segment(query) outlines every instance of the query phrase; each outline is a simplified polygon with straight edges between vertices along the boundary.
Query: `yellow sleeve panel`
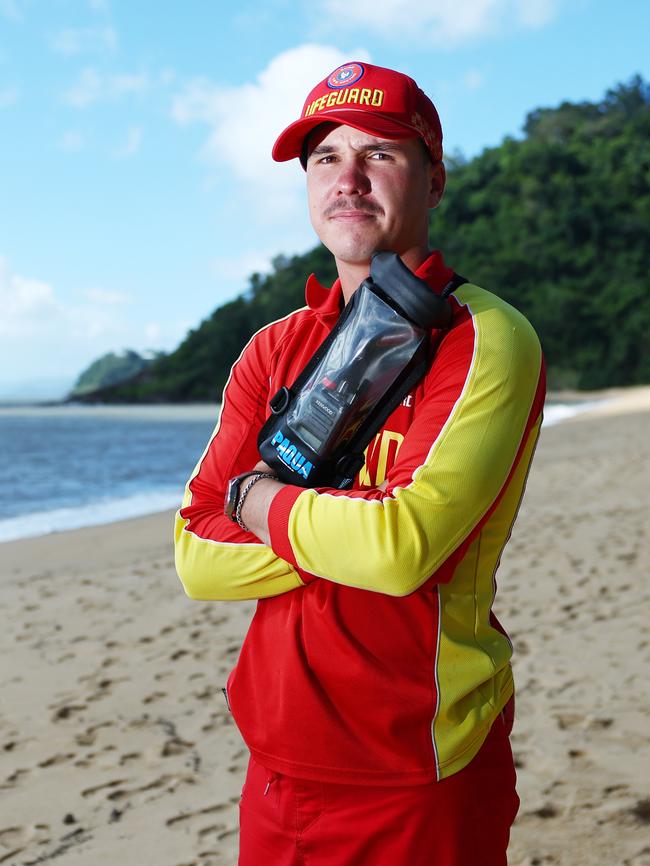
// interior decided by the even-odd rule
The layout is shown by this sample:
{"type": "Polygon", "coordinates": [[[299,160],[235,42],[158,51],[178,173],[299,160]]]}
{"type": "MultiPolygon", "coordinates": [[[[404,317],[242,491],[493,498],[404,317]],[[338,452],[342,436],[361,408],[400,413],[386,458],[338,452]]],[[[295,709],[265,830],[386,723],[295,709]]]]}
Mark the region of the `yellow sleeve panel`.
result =
{"type": "MultiPolygon", "coordinates": [[[[199,537],[186,529],[189,521],[183,518],[179,510],[175,517],[175,562],[177,571],[187,596],[196,600],[248,600],[275,596],[304,585],[294,568],[276,555],[270,548],[260,543],[243,543],[218,541],[199,537]]],[[[186,491],[186,502],[191,494],[186,491]]]]}
{"type": "Polygon", "coordinates": [[[183,531],[186,523],[177,512],[175,526],[176,545],[175,554],[176,567],[186,594],[195,600],[245,600],[272,597],[304,585],[294,569],[274,554],[270,548],[261,544],[250,544],[246,545],[203,539],[183,531]]]}
{"type": "Polygon", "coordinates": [[[524,492],[528,469],[534,453],[541,424],[540,418],[527,435],[524,451],[505,493],[454,571],[453,581],[437,586],[440,613],[435,675],[438,695],[445,695],[438,708],[432,732],[442,778],[462,768],[472,759],[482,744],[494,719],[512,695],[511,644],[492,622],[491,611],[496,589],[494,577],[524,492]]]}
{"type": "Polygon", "coordinates": [[[334,582],[396,596],[408,595],[422,585],[470,534],[497,499],[513,467],[528,421],[542,371],[541,349],[536,334],[526,319],[506,302],[476,286],[466,283],[454,295],[472,316],[466,331],[473,343],[456,398],[445,422],[432,439],[430,418],[436,414],[436,403],[448,392],[436,378],[441,370],[448,377],[457,345],[446,351],[444,339],[427,378],[424,395],[388,477],[388,493],[381,499],[360,495],[308,490],[298,496],[290,512],[287,531],[297,566],[334,582]],[[418,457],[408,468],[408,479],[404,481],[404,455],[415,453],[409,442],[417,442],[418,457]],[[392,486],[401,477],[401,486],[392,486]]]}

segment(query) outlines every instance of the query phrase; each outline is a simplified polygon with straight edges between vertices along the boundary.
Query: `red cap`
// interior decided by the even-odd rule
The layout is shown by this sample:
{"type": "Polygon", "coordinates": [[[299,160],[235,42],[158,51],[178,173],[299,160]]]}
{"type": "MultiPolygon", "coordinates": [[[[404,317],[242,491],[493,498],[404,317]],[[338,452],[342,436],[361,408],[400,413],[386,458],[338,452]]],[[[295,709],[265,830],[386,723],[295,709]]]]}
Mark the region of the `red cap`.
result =
{"type": "Polygon", "coordinates": [[[399,72],[365,63],[349,62],[339,67],[313,89],[306,99],[300,119],[288,126],[277,139],[272,150],[273,160],[284,161],[301,156],[304,140],[308,133],[321,123],[330,122],[348,125],[370,134],[389,139],[420,137],[425,143],[435,163],[442,158],[442,132],[439,117],[434,105],[412,78],[399,72]]]}

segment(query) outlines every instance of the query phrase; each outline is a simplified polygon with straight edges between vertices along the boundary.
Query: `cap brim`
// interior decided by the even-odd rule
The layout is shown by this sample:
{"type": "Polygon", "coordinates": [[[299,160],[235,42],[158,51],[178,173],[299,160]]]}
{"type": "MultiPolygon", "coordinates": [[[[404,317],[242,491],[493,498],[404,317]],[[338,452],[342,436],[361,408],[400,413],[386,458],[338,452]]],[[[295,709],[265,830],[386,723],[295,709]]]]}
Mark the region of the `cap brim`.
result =
{"type": "Polygon", "coordinates": [[[272,150],[272,158],[279,162],[289,160],[301,156],[304,139],[314,128],[324,123],[344,124],[353,127],[369,134],[373,134],[390,139],[417,137],[419,133],[414,127],[401,123],[393,118],[378,113],[361,110],[340,108],[299,119],[286,128],[277,139],[272,150]]]}

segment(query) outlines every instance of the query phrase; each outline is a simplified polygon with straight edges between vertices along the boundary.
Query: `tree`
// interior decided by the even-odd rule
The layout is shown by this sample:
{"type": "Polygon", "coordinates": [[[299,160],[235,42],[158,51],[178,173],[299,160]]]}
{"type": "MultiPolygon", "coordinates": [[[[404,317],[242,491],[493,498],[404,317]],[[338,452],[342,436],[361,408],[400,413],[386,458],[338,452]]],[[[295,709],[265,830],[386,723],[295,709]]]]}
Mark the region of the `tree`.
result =
{"type": "MultiPolygon", "coordinates": [[[[431,243],[460,274],[498,294],[523,311],[538,331],[549,363],[550,385],[589,388],[650,382],[650,354],[647,350],[650,316],[650,86],[638,76],[609,90],[599,103],[564,103],[556,108],[538,108],[527,116],[521,139],[508,138],[469,161],[455,153],[449,162],[447,191],[430,224],[431,243]]],[[[335,278],[334,261],[321,245],[303,256],[278,256],[269,275],[253,274],[243,295],[219,308],[186,337],[176,351],[152,364],[127,384],[92,394],[95,400],[218,400],[231,366],[247,340],[258,328],[304,304],[304,278],[313,270],[326,284],[335,278]]]]}

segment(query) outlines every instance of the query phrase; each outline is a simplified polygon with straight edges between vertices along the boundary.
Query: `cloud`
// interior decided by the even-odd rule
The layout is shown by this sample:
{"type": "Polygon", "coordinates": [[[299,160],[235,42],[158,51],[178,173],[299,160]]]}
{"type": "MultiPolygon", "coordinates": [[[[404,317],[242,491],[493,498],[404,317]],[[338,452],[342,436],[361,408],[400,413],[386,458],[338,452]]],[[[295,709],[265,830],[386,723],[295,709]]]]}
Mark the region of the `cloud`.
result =
{"type": "Polygon", "coordinates": [[[127,95],[141,94],[149,88],[149,76],[145,73],[135,74],[103,75],[91,67],[86,67],[80,74],[75,84],[62,95],[62,101],[70,106],[81,109],[100,101],[117,101],[127,95]]]}
{"type": "Polygon", "coordinates": [[[106,305],[119,305],[131,303],[133,299],[128,295],[122,292],[110,291],[99,288],[92,288],[84,291],[84,296],[90,301],[94,303],[106,305]]]}
{"type": "Polygon", "coordinates": [[[17,103],[19,98],[19,89],[14,85],[10,85],[0,89],[0,109],[7,108],[17,103]]]}
{"type": "Polygon", "coordinates": [[[468,69],[462,77],[462,83],[467,90],[474,91],[479,89],[485,85],[485,76],[480,70],[474,69],[468,69]]]}
{"type": "Polygon", "coordinates": [[[155,322],[151,322],[146,325],[144,330],[145,338],[151,345],[160,345],[162,333],[162,330],[159,324],[155,322]]]}
{"type": "Polygon", "coordinates": [[[231,282],[243,289],[248,278],[254,273],[266,274],[270,272],[272,268],[271,255],[265,255],[257,251],[251,251],[238,256],[221,256],[213,260],[211,264],[211,271],[220,282],[231,282]]]}
{"type": "Polygon", "coordinates": [[[4,312],[0,320],[0,336],[24,335],[48,321],[57,308],[53,290],[49,284],[33,278],[28,278],[12,273],[6,260],[0,256],[0,306],[4,312]]]}
{"type": "Polygon", "coordinates": [[[0,321],[0,334],[4,339],[34,337],[45,334],[58,335],[60,339],[79,338],[84,340],[97,337],[113,327],[111,307],[115,305],[115,294],[98,289],[90,289],[85,294],[85,302],[73,304],[63,302],[57,297],[51,284],[36,278],[23,276],[13,272],[5,258],[0,257],[0,307],[4,311],[0,321]]]}
{"type": "Polygon", "coordinates": [[[9,19],[10,20],[17,21],[22,20],[22,11],[18,0],[0,0],[0,14],[9,19]]]}
{"type": "MultiPolygon", "coordinates": [[[[299,117],[309,89],[351,56],[327,45],[305,44],[277,54],[254,80],[238,86],[225,86],[206,79],[192,80],[173,100],[172,115],[179,124],[199,123],[207,127],[207,136],[201,152],[204,162],[220,177],[226,176],[236,181],[238,186],[237,201],[232,203],[233,211],[251,227],[255,225],[264,232],[268,248],[303,249],[314,240],[305,218],[304,175],[296,163],[273,163],[270,151],[278,134],[290,123],[299,117]],[[291,240],[277,236],[288,223],[293,225],[291,240]]],[[[352,53],[361,60],[369,59],[366,51],[358,50],[352,53]]]]}
{"type": "MultiPolygon", "coordinates": [[[[206,79],[197,79],[191,82],[173,100],[172,115],[179,124],[202,123],[210,130],[202,152],[206,161],[227,171],[256,191],[257,215],[275,218],[293,213],[299,201],[302,209],[303,177],[294,165],[272,163],[270,154],[274,140],[284,127],[299,117],[308,89],[351,56],[336,48],[314,44],[305,44],[286,51],[275,57],[254,81],[237,86],[224,86],[206,79]]],[[[353,54],[357,59],[367,59],[367,51],[359,50],[353,54]]]]}
{"type": "Polygon", "coordinates": [[[113,151],[113,155],[117,158],[127,158],[136,154],[140,148],[143,135],[143,128],[139,126],[133,126],[128,129],[125,141],[113,151]]]}
{"type": "Polygon", "coordinates": [[[85,138],[83,134],[76,130],[68,130],[61,135],[57,142],[57,147],[64,152],[69,153],[76,153],[82,150],[85,145],[85,138]]]}
{"type": "Polygon", "coordinates": [[[91,68],[86,68],[81,73],[76,83],[67,91],[63,94],[63,101],[72,106],[79,108],[86,107],[99,99],[102,91],[102,83],[99,74],[91,68]]]}
{"type": "Polygon", "coordinates": [[[502,27],[513,23],[517,26],[538,27],[547,23],[554,16],[559,0],[451,0],[438,0],[434,3],[424,3],[420,0],[357,0],[352,5],[346,0],[318,0],[318,5],[325,16],[324,26],[340,32],[342,28],[354,29],[361,27],[392,39],[411,40],[444,48],[490,36],[502,27]]]}
{"type": "Polygon", "coordinates": [[[42,376],[45,370],[51,376],[73,375],[103,353],[128,347],[138,350],[155,347],[171,348],[176,345],[183,334],[176,321],[152,333],[149,322],[138,322],[132,312],[135,299],[123,293],[100,288],[89,288],[72,301],[63,300],[52,284],[41,279],[14,273],[6,258],[0,257],[0,308],[4,311],[0,321],[0,369],[10,370],[18,379],[18,370],[23,378],[42,376]]]}
{"type": "Polygon", "coordinates": [[[556,14],[560,0],[515,0],[514,4],[519,21],[524,25],[533,28],[541,27],[548,23],[556,14]]]}
{"type": "Polygon", "coordinates": [[[226,255],[215,261],[212,269],[219,281],[219,289],[225,298],[239,292],[252,271],[268,271],[270,259],[279,248],[290,254],[313,246],[315,239],[305,206],[304,174],[295,160],[285,163],[273,163],[271,156],[272,145],[278,134],[290,123],[299,117],[309,89],[334,69],[352,57],[367,61],[369,53],[363,49],[344,53],[329,45],[303,44],[276,55],[255,78],[238,86],[225,86],[207,79],[194,79],[175,95],[172,105],[172,116],[180,125],[201,124],[207,131],[200,154],[208,171],[209,181],[226,193],[219,201],[219,207],[229,209],[232,225],[240,225],[240,235],[249,249],[255,249],[255,258],[230,258],[226,255]]]}
{"type": "Polygon", "coordinates": [[[115,29],[110,26],[99,28],[69,28],[61,30],[51,36],[49,41],[52,49],[57,53],[66,56],[73,56],[85,53],[106,53],[115,51],[117,44],[117,35],[115,29]]]}

